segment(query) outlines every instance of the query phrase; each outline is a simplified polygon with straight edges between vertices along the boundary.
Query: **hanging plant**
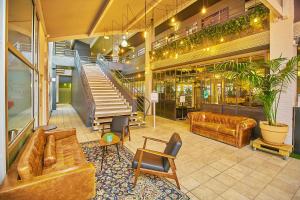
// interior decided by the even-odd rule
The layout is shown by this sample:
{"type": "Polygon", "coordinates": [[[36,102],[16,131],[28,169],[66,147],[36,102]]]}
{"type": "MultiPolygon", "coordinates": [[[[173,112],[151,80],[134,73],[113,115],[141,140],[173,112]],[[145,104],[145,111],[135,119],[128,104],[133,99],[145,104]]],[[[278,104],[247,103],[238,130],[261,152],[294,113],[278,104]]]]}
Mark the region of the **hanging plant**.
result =
{"type": "Polygon", "coordinates": [[[207,40],[211,43],[216,43],[220,42],[220,38],[227,37],[231,38],[236,35],[249,33],[256,30],[257,31],[262,30],[266,28],[269,16],[269,11],[264,5],[260,5],[248,11],[245,15],[234,18],[222,23],[206,27],[199,31],[184,38],[180,40],[174,41],[156,50],[156,54],[154,57],[153,61],[161,60],[167,58],[163,55],[166,51],[176,53],[175,51],[182,51],[182,53],[186,53],[190,51],[194,47],[203,47],[207,40]],[[180,41],[184,41],[184,45],[180,45],[180,41]]]}

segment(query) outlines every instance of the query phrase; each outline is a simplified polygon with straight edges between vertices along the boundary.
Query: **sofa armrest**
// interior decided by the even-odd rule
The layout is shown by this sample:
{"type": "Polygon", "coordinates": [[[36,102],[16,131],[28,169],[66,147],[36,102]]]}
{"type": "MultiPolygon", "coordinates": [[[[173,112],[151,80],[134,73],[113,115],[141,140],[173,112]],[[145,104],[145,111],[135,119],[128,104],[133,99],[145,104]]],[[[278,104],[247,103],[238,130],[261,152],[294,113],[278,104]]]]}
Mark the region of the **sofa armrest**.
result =
{"type": "Polygon", "coordinates": [[[249,119],[243,120],[239,125],[240,132],[241,131],[243,131],[254,128],[257,124],[255,120],[250,118],[249,119]]]}
{"type": "Polygon", "coordinates": [[[75,128],[72,128],[68,129],[57,129],[50,131],[45,131],[45,135],[47,136],[52,135],[54,135],[56,140],[62,139],[68,137],[73,136],[71,135],[76,135],[76,130],[75,128]]]}
{"type": "Polygon", "coordinates": [[[188,116],[190,123],[190,131],[192,131],[192,127],[195,121],[196,122],[205,121],[205,112],[190,112],[189,111],[188,116]]]}
{"type": "Polygon", "coordinates": [[[0,200],[9,199],[29,199],[33,200],[48,199],[59,199],[63,200],[82,199],[89,199],[95,196],[96,185],[95,174],[95,167],[90,163],[82,166],[77,166],[64,170],[57,171],[52,173],[35,177],[29,180],[22,180],[18,181],[12,185],[4,185],[0,190],[0,200]]]}
{"type": "Polygon", "coordinates": [[[256,125],[257,124],[255,120],[250,118],[247,119],[242,121],[238,124],[237,125],[237,135],[236,146],[240,148],[248,144],[249,144],[251,136],[251,131],[256,125]]]}

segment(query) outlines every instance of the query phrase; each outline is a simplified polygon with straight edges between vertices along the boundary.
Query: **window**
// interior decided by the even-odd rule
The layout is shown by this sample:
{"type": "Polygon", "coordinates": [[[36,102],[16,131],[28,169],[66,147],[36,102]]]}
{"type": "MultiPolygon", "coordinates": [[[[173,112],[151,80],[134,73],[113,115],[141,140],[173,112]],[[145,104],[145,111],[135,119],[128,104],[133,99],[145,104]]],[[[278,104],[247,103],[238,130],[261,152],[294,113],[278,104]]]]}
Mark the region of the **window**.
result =
{"type": "Polygon", "coordinates": [[[32,97],[32,71],[29,67],[13,54],[9,51],[8,60],[8,131],[9,135],[8,136],[9,142],[12,142],[16,137],[23,129],[33,118],[32,97]]]}
{"type": "Polygon", "coordinates": [[[145,48],[141,48],[143,49],[139,49],[137,52],[137,55],[138,57],[144,55],[145,53],[145,48]]]}
{"type": "Polygon", "coordinates": [[[33,62],[32,56],[33,36],[33,4],[31,0],[9,0],[8,3],[8,41],[18,49],[29,61],[33,62]]]}

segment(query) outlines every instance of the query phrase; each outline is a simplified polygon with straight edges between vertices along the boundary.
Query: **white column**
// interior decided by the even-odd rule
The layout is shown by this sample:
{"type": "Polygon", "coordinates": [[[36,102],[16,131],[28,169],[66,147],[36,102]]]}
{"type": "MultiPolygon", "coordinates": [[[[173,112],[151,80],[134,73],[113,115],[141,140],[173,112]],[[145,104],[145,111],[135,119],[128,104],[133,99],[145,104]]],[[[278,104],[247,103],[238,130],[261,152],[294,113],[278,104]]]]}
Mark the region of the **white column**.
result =
{"type": "MultiPolygon", "coordinates": [[[[6,174],[6,137],[7,133],[6,126],[6,110],[6,98],[5,100],[6,94],[6,83],[5,85],[7,72],[6,70],[5,63],[7,61],[6,56],[6,31],[0,31],[0,103],[0,156],[0,184],[1,184],[6,174]]],[[[0,0],[0,30],[6,30],[6,0],[0,0]]]]}
{"type": "MultiPolygon", "coordinates": [[[[152,72],[150,58],[150,52],[152,49],[152,42],[154,41],[155,37],[155,33],[153,25],[151,25],[147,30],[146,36],[145,39],[145,96],[149,101],[151,100],[152,86],[152,72]]],[[[151,107],[153,106],[151,104],[149,110],[148,115],[151,115],[152,111],[151,107]]],[[[146,106],[148,106],[147,104],[146,106]]]]}
{"type": "MultiPolygon", "coordinates": [[[[294,31],[293,27],[294,23],[294,0],[284,0],[283,5],[284,13],[289,14],[283,19],[274,18],[271,12],[270,35],[270,59],[279,58],[282,54],[282,57],[290,58],[297,55],[297,51],[296,46],[293,45],[294,35],[294,31]]],[[[279,104],[278,116],[277,121],[289,125],[289,132],[285,142],[288,144],[292,144],[293,112],[293,107],[296,106],[297,90],[297,81],[293,81],[288,87],[287,91],[281,95],[281,98],[279,104]]]]}

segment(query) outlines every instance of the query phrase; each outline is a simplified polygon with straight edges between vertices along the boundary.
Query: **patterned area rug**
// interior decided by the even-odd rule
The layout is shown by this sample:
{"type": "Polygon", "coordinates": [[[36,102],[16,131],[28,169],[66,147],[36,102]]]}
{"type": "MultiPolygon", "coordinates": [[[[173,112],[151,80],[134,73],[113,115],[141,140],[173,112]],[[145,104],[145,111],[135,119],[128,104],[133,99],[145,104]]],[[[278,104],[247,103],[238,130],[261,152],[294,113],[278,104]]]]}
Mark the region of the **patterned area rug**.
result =
{"type": "Polygon", "coordinates": [[[176,200],[174,199],[182,200],[186,200],[190,198],[182,192],[174,185],[166,179],[150,175],[141,175],[138,180],[136,187],[133,189],[133,182],[134,174],[130,164],[134,155],[130,150],[125,147],[120,147],[119,150],[121,162],[119,162],[115,146],[108,147],[108,153],[105,154],[105,158],[102,169],[101,171],[102,150],[97,142],[89,142],[81,145],[88,160],[96,165],[96,195],[95,199],[131,200],[136,200],[140,199],[147,200],[176,200]]]}

